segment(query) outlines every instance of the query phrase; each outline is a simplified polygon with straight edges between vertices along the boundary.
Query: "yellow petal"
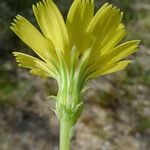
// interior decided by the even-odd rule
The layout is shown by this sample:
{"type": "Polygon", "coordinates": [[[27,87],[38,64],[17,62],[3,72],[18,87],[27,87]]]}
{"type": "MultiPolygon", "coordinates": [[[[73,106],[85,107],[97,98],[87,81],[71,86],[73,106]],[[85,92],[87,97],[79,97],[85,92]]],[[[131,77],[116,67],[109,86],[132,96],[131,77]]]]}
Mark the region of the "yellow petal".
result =
{"type": "Polygon", "coordinates": [[[107,66],[107,67],[101,70],[101,75],[103,75],[113,73],[124,69],[128,64],[132,63],[132,61],[130,60],[126,60],[122,61],[115,63],[115,65],[112,64],[107,66]]]}
{"type": "Polygon", "coordinates": [[[88,32],[89,32],[93,33],[91,32],[96,33],[96,31],[95,27],[98,27],[99,26],[101,21],[103,22],[104,21],[100,19],[103,17],[105,17],[105,14],[108,13],[109,10],[111,9],[112,5],[108,6],[108,3],[107,3],[103,5],[96,14],[92,20],[88,27],[88,32]]]}
{"type": "Polygon", "coordinates": [[[19,38],[23,40],[24,42],[25,43],[35,52],[42,58],[45,59],[50,60],[51,57],[54,57],[54,49],[52,43],[44,38],[44,37],[32,24],[23,17],[18,15],[14,21],[16,22],[14,24],[13,22],[11,28],[19,37],[19,38]]]}
{"type": "Polygon", "coordinates": [[[132,40],[134,41],[130,41],[120,45],[115,48],[108,53],[105,54],[100,56],[99,54],[99,56],[95,56],[95,60],[94,58],[89,60],[87,67],[88,65],[88,67],[84,73],[84,75],[85,77],[92,73],[93,72],[95,72],[100,69],[98,68],[103,68],[103,66],[109,66],[110,64],[114,64],[119,61],[133,53],[137,51],[137,48],[140,41],[138,40],[132,40]]]}
{"type": "Polygon", "coordinates": [[[98,77],[98,76],[112,73],[122,70],[130,63],[133,61],[129,60],[125,60],[123,61],[122,61],[110,64],[100,68],[100,69],[90,75],[87,79],[87,80],[98,77]]]}
{"type": "Polygon", "coordinates": [[[109,63],[113,63],[118,61],[130,55],[138,50],[137,48],[139,43],[141,42],[138,40],[131,40],[133,41],[129,41],[122,44],[116,47],[109,52],[101,56],[102,57],[101,60],[102,58],[102,63],[108,62],[109,63]]]}
{"type": "Polygon", "coordinates": [[[25,68],[31,69],[30,73],[31,72],[32,73],[36,72],[37,73],[36,75],[44,77],[56,77],[56,75],[53,70],[52,67],[51,65],[51,67],[45,63],[45,62],[38,59],[34,57],[23,53],[17,52],[13,52],[14,56],[16,57],[16,61],[17,61],[19,66],[25,68]],[[39,75],[38,73],[39,71],[39,75]]]}
{"type": "Polygon", "coordinates": [[[36,6],[34,5],[33,4],[33,9],[35,16],[42,31],[44,35],[52,41],[56,49],[66,54],[68,54],[68,44],[69,46],[68,36],[65,24],[62,16],[55,4],[54,4],[52,0],[43,0],[43,2],[38,2],[36,6]]]}
{"type": "Polygon", "coordinates": [[[68,33],[70,39],[71,47],[75,46],[78,51],[83,51],[84,47],[85,35],[87,28],[93,17],[94,11],[94,1],[92,0],[75,0],[72,5],[69,11],[67,18],[66,25],[68,33]]]}
{"type": "Polygon", "coordinates": [[[124,28],[123,24],[120,24],[117,30],[115,31],[117,32],[111,35],[108,35],[103,43],[103,48],[100,49],[102,50],[99,50],[101,54],[103,54],[111,51],[125,36],[126,34],[126,32],[124,28]]]}
{"type": "Polygon", "coordinates": [[[94,50],[91,56],[91,58],[94,62],[95,59],[99,59],[99,56],[104,54],[107,53],[111,52],[118,43],[125,37],[126,33],[125,29],[123,28],[119,28],[123,25],[121,23],[120,26],[119,25],[118,30],[115,31],[117,32],[113,34],[115,35],[110,35],[106,36],[106,38],[103,42],[103,47],[102,45],[100,49],[97,45],[97,47],[95,47],[95,52],[94,50]]]}
{"type": "Polygon", "coordinates": [[[31,69],[30,72],[31,74],[41,77],[46,78],[50,77],[49,74],[48,74],[44,72],[42,71],[44,70],[38,69],[31,69]]]}
{"type": "MultiPolygon", "coordinates": [[[[120,24],[121,26],[121,22],[123,15],[123,14],[120,10],[115,7],[114,7],[111,5],[105,4],[97,13],[92,20],[88,28],[88,32],[91,36],[91,40],[93,52],[93,55],[97,54],[103,48],[113,39],[113,37],[117,35],[120,24]]],[[[118,41],[125,35],[121,35],[121,38],[119,38],[117,42],[120,42],[118,41]]]]}
{"type": "Polygon", "coordinates": [[[104,33],[111,32],[113,30],[115,31],[118,27],[122,19],[123,13],[120,13],[120,10],[115,7],[111,6],[113,5],[108,5],[106,2],[106,4],[102,6],[102,7],[96,14],[92,20],[88,28],[88,32],[90,32],[94,37],[99,36],[103,36],[100,34],[106,34],[104,33]]]}

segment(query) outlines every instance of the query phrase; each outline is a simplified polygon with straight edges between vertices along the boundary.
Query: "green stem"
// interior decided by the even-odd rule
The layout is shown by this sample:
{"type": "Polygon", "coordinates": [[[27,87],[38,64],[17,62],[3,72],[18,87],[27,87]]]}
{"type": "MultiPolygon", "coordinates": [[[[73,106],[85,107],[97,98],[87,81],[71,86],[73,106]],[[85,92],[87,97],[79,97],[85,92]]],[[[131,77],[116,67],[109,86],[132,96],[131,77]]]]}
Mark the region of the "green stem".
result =
{"type": "Polygon", "coordinates": [[[72,123],[70,120],[61,120],[60,123],[60,150],[69,150],[70,148],[70,144],[72,133],[73,124],[72,123]]]}

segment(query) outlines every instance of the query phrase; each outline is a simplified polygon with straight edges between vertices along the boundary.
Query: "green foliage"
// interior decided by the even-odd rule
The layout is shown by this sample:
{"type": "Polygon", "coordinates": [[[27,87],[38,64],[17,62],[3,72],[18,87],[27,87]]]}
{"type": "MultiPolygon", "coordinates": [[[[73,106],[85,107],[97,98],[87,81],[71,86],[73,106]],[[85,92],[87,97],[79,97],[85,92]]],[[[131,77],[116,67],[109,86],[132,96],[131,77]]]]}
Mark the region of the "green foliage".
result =
{"type": "Polygon", "coordinates": [[[139,120],[137,128],[139,132],[140,131],[142,133],[146,132],[149,128],[150,130],[150,119],[148,118],[141,117],[139,120]]]}
{"type": "Polygon", "coordinates": [[[150,71],[145,71],[145,73],[140,77],[139,81],[143,84],[149,87],[150,87],[150,71]]]}
{"type": "Polygon", "coordinates": [[[4,101],[2,100],[7,99],[7,97],[11,96],[11,94],[15,91],[17,87],[17,83],[15,79],[13,80],[10,79],[10,77],[9,73],[13,74],[15,72],[9,71],[3,66],[1,66],[0,71],[0,77],[1,75],[0,82],[0,101],[4,101]]]}
{"type": "Polygon", "coordinates": [[[34,94],[38,90],[36,86],[31,80],[23,78],[21,78],[18,76],[16,71],[11,64],[7,63],[3,64],[5,65],[1,65],[0,72],[0,106],[7,105],[5,104],[11,105],[15,105],[18,101],[23,100],[27,100],[31,98],[34,94]],[[20,82],[17,81],[19,80],[20,82]]]}

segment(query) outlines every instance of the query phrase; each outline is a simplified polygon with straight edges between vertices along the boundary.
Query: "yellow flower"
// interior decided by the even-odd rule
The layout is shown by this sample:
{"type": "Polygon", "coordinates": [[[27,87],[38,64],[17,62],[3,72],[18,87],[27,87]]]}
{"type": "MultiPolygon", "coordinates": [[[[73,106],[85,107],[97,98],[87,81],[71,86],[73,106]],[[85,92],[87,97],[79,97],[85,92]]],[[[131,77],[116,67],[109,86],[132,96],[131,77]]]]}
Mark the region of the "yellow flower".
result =
{"type": "Polygon", "coordinates": [[[68,110],[70,105],[75,105],[71,108],[79,107],[81,102],[81,94],[84,87],[87,81],[94,78],[102,75],[112,73],[124,69],[128,64],[132,62],[131,60],[122,60],[131,54],[137,51],[137,48],[140,41],[136,40],[129,41],[122,44],[119,42],[125,37],[126,33],[125,27],[122,22],[123,13],[117,8],[107,3],[103,5],[94,16],[94,0],[74,0],[74,1],[70,9],[65,23],[63,18],[60,12],[52,0],[44,0],[33,6],[33,12],[41,30],[41,32],[36,29],[33,25],[22,16],[18,15],[12,24],[11,28],[20,38],[25,43],[38,55],[38,58],[22,53],[18,52],[13,52],[20,67],[22,67],[30,69],[30,73],[43,77],[52,77],[57,80],[59,87],[59,91],[57,97],[62,106],[68,104],[68,110]],[[68,99],[73,99],[73,103],[69,104],[68,99]]]}
{"type": "Polygon", "coordinates": [[[71,134],[71,130],[81,113],[83,106],[82,96],[86,82],[96,77],[118,71],[124,69],[128,64],[132,62],[131,60],[122,60],[136,51],[140,40],[133,40],[120,44],[120,41],[125,37],[126,33],[125,27],[122,22],[123,13],[115,7],[106,3],[99,10],[94,16],[94,0],[74,0],[74,1],[69,11],[65,22],[60,12],[52,0],[44,0],[33,6],[33,12],[41,30],[39,31],[28,21],[22,16],[18,15],[12,24],[11,28],[19,37],[26,44],[38,55],[38,58],[23,53],[17,52],[13,53],[20,67],[29,68],[31,73],[45,78],[52,77],[57,80],[59,88],[56,100],[56,107],[55,111],[60,121],[60,150],[69,150],[69,143],[71,134]]]}
{"type": "Polygon", "coordinates": [[[34,14],[39,25],[41,30],[41,32],[36,29],[33,25],[22,16],[18,15],[12,24],[11,29],[41,58],[36,58],[26,54],[18,52],[13,53],[16,57],[17,61],[21,67],[28,68],[31,70],[30,73],[40,76],[45,77],[52,77],[59,81],[62,75],[62,72],[66,71],[67,78],[68,82],[72,76],[76,73],[80,74],[80,81],[84,82],[96,77],[106,74],[115,72],[123,69],[132,61],[128,60],[121,60],[138,50],[137,47],[140,41],[136,40],[131,41],[121,44],[119,44],[126,34],[125,27],[121,22],[123,14],[120,10],[115,7],[106,3],[101,8],[94,16],[94,0],[75,0],[72,5],[70,9],[65,23],[61,14],[56,6],[52,0],[43,0],[43,2],[40,2],[33,6],[34,14]]]}

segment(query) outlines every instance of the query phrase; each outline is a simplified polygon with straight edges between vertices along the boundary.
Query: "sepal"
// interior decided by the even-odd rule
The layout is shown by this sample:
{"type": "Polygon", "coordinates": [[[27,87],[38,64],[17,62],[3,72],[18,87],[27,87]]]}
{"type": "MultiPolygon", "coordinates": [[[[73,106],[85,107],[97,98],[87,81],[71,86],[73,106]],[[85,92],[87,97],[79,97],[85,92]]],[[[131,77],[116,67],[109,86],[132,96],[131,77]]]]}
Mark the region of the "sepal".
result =
{"type": "Polygon", "coordinates": [[[59,119],[60,120],[71,120],[73,124],[75,124],[80,115],[83,108],[83,102],[80,103],[76,105],[73,105],[73,102],[72,105],[72,106],[67,107],[66,105],[61,103],[62,102],[56,102],[56,107],[55,112],[59,119]]]}

